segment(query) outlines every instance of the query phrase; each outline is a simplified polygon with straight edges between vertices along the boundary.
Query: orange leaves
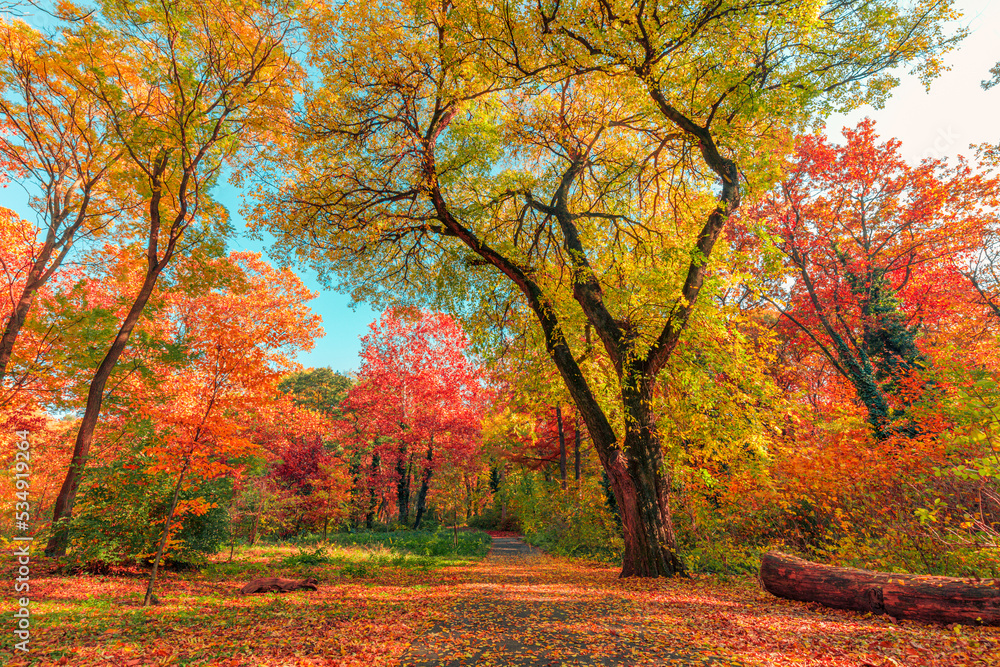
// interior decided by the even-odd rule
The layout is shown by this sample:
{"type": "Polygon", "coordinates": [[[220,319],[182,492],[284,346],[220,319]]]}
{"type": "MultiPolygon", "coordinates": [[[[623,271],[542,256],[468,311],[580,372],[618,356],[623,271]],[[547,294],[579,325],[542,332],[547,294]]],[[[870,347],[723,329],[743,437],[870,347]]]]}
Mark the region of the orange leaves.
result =
{"type": "Polygon", "coordinates": [[[304,302],[313,296],[292,273],[271,268],[254,253],[236,253],[215,263],[225,277],[223,284],[193,292],[177,291],[166,294],[161,333],[172,337],[186,359],[181,366],[167,361],[148,360],[155,376],[131,381],[133,410],[150,418],[161,439],[147,451],[154,459],[153,470],[178,470],[185,466],[194,478],[209,479],[230,473],[234,464],[259,451],[259,447],[243,434],[254,419],[269,418],[268,411],[277,398],[277,383],[283,372],[295,366],[289,355],[312,346],[313,339],[321,333],[318,316],[311,314],[304,302]]]}
{"type": "Polygon", "coordinates": [[[12,311],[17,298],[23,288],[36,246],[36,231],[33,225],[9,209],[0,206],[0,319],[5,321],[12,311]]]}

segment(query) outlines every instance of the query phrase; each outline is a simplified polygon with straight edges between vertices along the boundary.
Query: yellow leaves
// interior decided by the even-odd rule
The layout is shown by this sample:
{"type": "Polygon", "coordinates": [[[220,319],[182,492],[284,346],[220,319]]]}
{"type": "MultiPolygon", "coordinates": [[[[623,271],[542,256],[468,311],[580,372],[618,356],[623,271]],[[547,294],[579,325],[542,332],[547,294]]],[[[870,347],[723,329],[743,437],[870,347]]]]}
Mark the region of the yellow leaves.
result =
{"type": "Polygon", "coordinates": [[[68,0],[57,0],[55,7],[55,14],[61,19],[65,21],[72,21],[79,20],[91,13],[89,10],[85,10],[81,7],[68,0]]]}

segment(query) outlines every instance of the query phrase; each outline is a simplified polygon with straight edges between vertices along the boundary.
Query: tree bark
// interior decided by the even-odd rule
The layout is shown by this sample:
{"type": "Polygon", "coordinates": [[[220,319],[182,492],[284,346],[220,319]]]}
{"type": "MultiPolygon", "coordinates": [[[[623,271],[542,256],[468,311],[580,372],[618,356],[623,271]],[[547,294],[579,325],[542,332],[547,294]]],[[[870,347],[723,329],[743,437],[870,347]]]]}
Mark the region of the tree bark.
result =
{"type": "Polygon", "coordinates": [[[635,576],[650,577],[685,574],[685,567],[678,555],[677,542],[670,511],[668,481],[663,477],[660,445],[651,416],[645,407],[626,399],[627,414],[632,415],[627,428],[623,449],[632,455],[626,456],[620,449],[604,464],[621,518],[625,544],[621,577],[635,576]]]}
{"type": "Polygon", "coordinates": [[[429,488],[429,484],[432,473],[433,449],[433,436],[432,434],[427,453],[427,462],[426,467],[418,494],[416,506],[416,514],[414,528],[419,530],[426,508],[426,499],[429,488]]]}
{"type": "Polygon", "coordinates": [[[150,576],[142,607],[148,607],[153,602],[154,598],[153,593],[157,577],[159,566],[165,549],[165,545],[169,537],[171,526],[178,502],[179,494],[185,474],[187,471],[189,463],[186,461],[179,475],[174,491],[170,508],[166,518],[162,535],[159,543],[157,552],[153,564],[153,568],[150,576]]]}
{"type": "Polygon", "coordinates": [[[926,622],[1000,625],[1000,580],[977,580],[946,577],[888,573],[852,568],[826,566],[773,551],[762,556],[760,575],[764,588],[774,596],[800,601],[817,602],[826,606],[926,622]]]}
{"type": "Polygon", "coordinates": [[[561,486],[563,490],[567,490],[567,451],[561,410],[561,406],[557,403],[556,408],[557,427],[559,443],[560,455],[559,463],[561,486]]]}

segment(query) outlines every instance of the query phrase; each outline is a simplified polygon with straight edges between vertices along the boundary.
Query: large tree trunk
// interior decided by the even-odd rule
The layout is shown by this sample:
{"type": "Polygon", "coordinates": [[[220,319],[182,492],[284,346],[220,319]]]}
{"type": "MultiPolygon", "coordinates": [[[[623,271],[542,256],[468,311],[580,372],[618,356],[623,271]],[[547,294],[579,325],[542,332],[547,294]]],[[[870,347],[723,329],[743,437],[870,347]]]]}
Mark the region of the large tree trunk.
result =
{"type": "Polygon", "coordinates": [[[677,553],[677,543],[669,507],[667,488],[654,457],[650,455],[653,445],[658,446],[648,432],[629,432],[626,436],[624,449],[634,454],[628,458],[621,451],[605,466],[621,519],[625,543],[621,577],[637,576],[644,577],[671,576],[684,573],[685,568],[677,553]]]}
{"type": "MultiPolygon", "coordinates": [[[[624,442],[620,442],[595,399],[576,401],[607,476],[618,510],[624,535],[624,550],[621,577],[653,577],[683,575],[686,569],[679,556],[669,503],[669,481],[664,478],[661,442],[651,411],[653,383],[643,376],[641,366],[625,366],[621,397],[626,427],[624,442]]],[[[579,393],[584,400],[587,394],[571,386],[571,393],[579,393]]]]}
{"type": "Polygon", "coordinates": [[[973,624],[1000,625],[1000,580],[978,580],[890,573],[822,565],[777,552],[769,552],[762,557],[760,575],[764,588],[775,596],[793,600],[817,602],[830,607],[887,615],[897,618],[931,622],[973,624]]]}

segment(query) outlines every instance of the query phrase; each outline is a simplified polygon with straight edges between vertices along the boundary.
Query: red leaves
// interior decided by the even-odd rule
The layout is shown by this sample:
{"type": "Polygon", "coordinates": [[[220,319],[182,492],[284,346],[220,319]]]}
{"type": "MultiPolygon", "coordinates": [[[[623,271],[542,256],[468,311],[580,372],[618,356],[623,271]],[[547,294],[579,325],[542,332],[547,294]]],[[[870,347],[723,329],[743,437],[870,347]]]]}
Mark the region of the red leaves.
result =
{"type": "Polygon", "coordinates": [[[433,479],[433,472],[444,466],[465,470],[473,464],[480,445],[480,425],[486,394],[481,371],[464,355],[468,342],[458,323],[452,317],[440,313],[388,309],[363,340],[362,365],[356,386],[352,388],[344,404],[345,417],[341,424],[344,436],[349,439],[355,452],[364,454],[367,468],[378,457],[369,482],[372,489],[384,493],[403,476],[413,474],[416,479],[433,479]]]}
{"type": "Polygon", "coordinates": [[[838,381],[824,377],[823,370],[832,369],[852,386],[856,398],[864,404],[878,440],[890,434],[890,414],[907,408],[925,393],[926,383],[920,372],[932,341],[924,336],[952,317],[956,304],[966,302],[970,286],[959,270],[968,254],[980,244],[985,228],[996,220],[994,209],[1000,180],[976,172],[964,161],[950,168],[942,160],[928,160],[913,167],[900,158],[896,139],[879,143],[870,119],[851,129],[844,129],[846,144],[839,147],[816,135],[800,136],[791,172],[780,186],[747,211],[744,219],[766,228],[787,260],[788,278],[767,296],[783,315],[781,327],[791,344],[800,387],[815,388],[835,403],[838,381]]]}

